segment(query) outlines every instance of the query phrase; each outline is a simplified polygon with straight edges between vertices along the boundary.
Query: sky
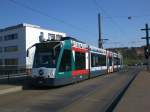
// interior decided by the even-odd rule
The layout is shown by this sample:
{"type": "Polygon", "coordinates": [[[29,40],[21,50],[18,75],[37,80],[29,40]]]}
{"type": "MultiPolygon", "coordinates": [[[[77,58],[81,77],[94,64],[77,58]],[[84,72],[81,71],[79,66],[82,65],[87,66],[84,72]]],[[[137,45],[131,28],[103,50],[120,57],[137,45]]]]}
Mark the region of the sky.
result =
{"type": "Polygon", "coordinates": [[[57,31],[64,32],[69,36],[71,36],[92,45],[97,46],[98,36],[98,27],[97,23],[98,13],[102,14],[101,15],[102,38],[109,40],[104,41],[104,48],[124,47],[128,47],[141,46],[145,44],[145,40],[142,40],[141,37],[145,37],[145,32],[140,30],[140,29],[144,28],[146,23],[150,23],[150,0],[0,0],[0,29],[5,27],[22,23],[26,23],[38,25],[44,28],[57,31]]]}

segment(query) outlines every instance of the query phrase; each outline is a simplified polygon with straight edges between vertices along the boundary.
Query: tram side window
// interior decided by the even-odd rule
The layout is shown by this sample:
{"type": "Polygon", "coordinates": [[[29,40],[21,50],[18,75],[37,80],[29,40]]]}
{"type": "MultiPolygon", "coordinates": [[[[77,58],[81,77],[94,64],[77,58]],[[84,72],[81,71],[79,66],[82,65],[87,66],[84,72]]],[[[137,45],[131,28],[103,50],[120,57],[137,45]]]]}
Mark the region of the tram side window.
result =
{"type": "Polygon", "coordinates": [[[114,60],[114,65],[118,65],[119,63],[118,64],[119,59],[115,57],[114,60]]]}
{"type": "Polygon", "coordinates": [[[115,56],[114,61],[114,65],[117,65],[117,58],[115,56]]]}
{"type": "Polygon", "coordinates": [[[120,58],[114,58],[114,65],[120,65],[120,58]]]}
{"type": "Polygon", "coordinates": [[[99,58],[97,54],[93,53],[91,53],[91,66],[93,67],[97,67],[99,62],[99,59],[97,58],[99,58]]]}
{"type": "Polygon", "coordinates": [[[81,69],[85,69],[85,53],[76,52],[75,55],[75,66],[76,70],[81,69]]]}
{"type": "Polygon", "coordinates": [[[100,55],[99,62],[100,60],[100,65],[102,66],[106,66],[106,56],[104,55],[100,55]]]}
{"type": "Polygon", "coordinates": [[[121,63],[120,57],[119,59],[118,57],[117,64],[118,65],[122,64],[121,63]]]}
{"type": "Polygon", "coordinates": [[[95,54],[93,53],[91,53],[91,66],[94,67],[96,66],[95,59],[95,54]]]}
{"type": "Polygon", "coordinates": [[[92,53],[91,56],[91,66],[94,67],[102,66],[106,66],[106,56],[104,55],[92,53]]]}
{"type": "Polygon", "coordinates": [[[71,71],[71,50],[64,50],[61,61],[59,71],[62,72],[71,71]]]}
{"type": "Polygon", "coordinates": [[[109,66],[112,66],[112,57],[109,57],[109,66]]]}

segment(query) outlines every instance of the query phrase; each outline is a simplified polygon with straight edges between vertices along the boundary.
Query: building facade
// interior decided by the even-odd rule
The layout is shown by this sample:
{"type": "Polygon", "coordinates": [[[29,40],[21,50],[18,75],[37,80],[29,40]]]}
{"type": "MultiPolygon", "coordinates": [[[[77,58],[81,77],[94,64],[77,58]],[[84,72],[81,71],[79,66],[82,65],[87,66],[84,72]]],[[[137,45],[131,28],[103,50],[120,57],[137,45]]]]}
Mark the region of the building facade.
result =
{"type": "Polygon", "coordinates": [[[29,57],[26,57],[26,53],[27,49],[36,43],[40,42],[40,38],[38,37],[42,36],[46,39],[59,39],[66,36],[66,34],[61,32],[51,31],[53,30],[44,29],[39,26],[35,25],[27,24],[23,23],[25,24],[20,24],[13,26],[8,27],[6,28],[0,29],[0,66],[5,65],[9,65],[26,66],[31,67],[33,63],[33,61],[35,49],[34,47],[30,50],[29,55],[29,57]]]}

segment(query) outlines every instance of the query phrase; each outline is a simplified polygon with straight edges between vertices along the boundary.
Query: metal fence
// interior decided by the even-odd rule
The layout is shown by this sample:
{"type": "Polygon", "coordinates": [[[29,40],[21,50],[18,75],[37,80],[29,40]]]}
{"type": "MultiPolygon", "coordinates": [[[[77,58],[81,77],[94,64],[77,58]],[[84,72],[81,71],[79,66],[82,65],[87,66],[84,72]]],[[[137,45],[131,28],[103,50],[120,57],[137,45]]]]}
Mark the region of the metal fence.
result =
{"type": "Polygon", "coordinates": [[[18,77],[27,76],[27,72],[30,70],[25,68],[27,67],[25,66],[21,66],[7,65],[4,65],[0,66],[0,79],[4,79],[6,78],[10,79],[8,78],[18,77]]]}

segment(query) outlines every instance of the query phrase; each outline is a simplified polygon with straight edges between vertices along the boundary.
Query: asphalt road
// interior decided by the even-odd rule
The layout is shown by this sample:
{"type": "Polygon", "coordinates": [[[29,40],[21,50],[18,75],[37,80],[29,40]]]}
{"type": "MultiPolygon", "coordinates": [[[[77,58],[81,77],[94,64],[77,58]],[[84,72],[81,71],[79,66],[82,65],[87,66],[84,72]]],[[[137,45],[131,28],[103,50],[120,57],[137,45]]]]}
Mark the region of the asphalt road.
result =
{"type": "Polygon", "coordinates": [[[119,91],[128,83],[135,74],[135,72],[139,70],[137,69],[130,69],[129,71],[123,72],[112,73],[112,74],[100,76],[89,80],[83,81],[82,82],[70,85],[57,88],[46,88],[32,89],[28,89],[18,92],[9,94],[1,95],[0,98],[0,112],[92,112],[90,111],[96,112],[105,111],[116,96],[119,91]]]}

